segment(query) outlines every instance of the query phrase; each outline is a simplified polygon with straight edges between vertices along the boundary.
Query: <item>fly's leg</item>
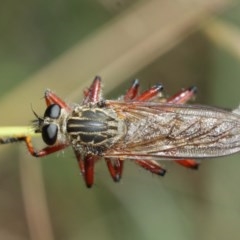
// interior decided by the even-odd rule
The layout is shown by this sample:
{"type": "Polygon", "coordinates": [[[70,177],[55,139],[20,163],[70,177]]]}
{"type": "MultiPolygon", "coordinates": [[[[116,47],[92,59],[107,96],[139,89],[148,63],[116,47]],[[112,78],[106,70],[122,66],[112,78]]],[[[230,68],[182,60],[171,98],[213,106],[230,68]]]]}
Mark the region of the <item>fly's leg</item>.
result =
{"type": "Polygon", "coordinates": [[[193,98],[194,98],[197,92],[197,88],[194,86],[192,87],[191,87],[187,89],[182,90],[174,95],[170,97],[167,99],[167,103],[179,104],[183,104],[187,102],[193,98]]]}
{"type": "Polygon", "coordinates": [[[162,92],[163,88],[163,85],[159,84],[157,84],[155,85],[138,96],[133,100],[140,101],[147,101],[154,98],[154,97],[158,96],[159,93],[162,92]]]}
{"type": "Polygon", "coordinates": [[[115,182],[119,182],[122,176],[124,162],[123,161],[119,159],[115,159],[105,158],[106,163],[110,174],[112,178],[115,182]]]}
{"type": "Polygon", "coordinates": [[[45,98],[46,105],[48,106],[52,104],[57,104],[62,108],[69,112],[71,109],[69,105],[67,104],[60,98],[54,93],[50,90],[48,88],[45,92],[44,98],[45,98]]]}
{"type": "Polygon", "coordinates": [[[124,101],[130,101],[134,99],[135,99],[136,95],[137,96],[139,89],[139,83],[138,79],[135,79],[133,82],[131,87],[129,88],[124,97],[124,101]]]}
{"type": "MultiPolygon", "coordinates": [[[[88,90],[84,93],[85,97],[83,101],[84,105],[86,103],[93,102],[91,103],[97,102],[100,100],[101,86],[101,78],[97,76],[96,76],[93,82],[88,90]]],[[[70,106],[66,103],[54,93],[50,90],[49,89],[45,91],[44,99],[45,97],[46,105],[48,106],[52,104],[57,104],[62,108],[63,108],[68,111],[72,110],[71,109],[70,106]]]]}
{"type": "Polygon", "coordinates": [[[85,156],[83,160],[82,157],[78,152],[74,150],[78,163],[80,171],[84,179],[85,183],[88,188],[91,188],[94,182],[94,166],[96,160],[97,162],[98,158],[99,157],[91,155],[90,154],[85,156]]]}
{"type": "Polygon", "coordinates": [[[89,188],[93,185],[94,181],[94,165],[97,157],[92,155],[87,155],[84,159],[84,164],[85,174],[84,174],[86,186],[89,188]]]}
{"type": "MultiPolygon", "coordinates": [[[[179,104],[183,104],[190,100],[196,95],[197,89],[196,87],[190,87],[190,88],[183,90],[179,92],[171,97],[167,99],[167,103],[179,104]]],[[[185,167],[192,169],[198,169],[200,163],[193,159],[182,159],[180,160],[175,160],[175,162],[185,167]]]]}
{"type": "Polygon", "coordinates": [[[99,101],[100,101],[101,95],[101,78],[98,76],[96,76],[91,85],[84,93],[85,96],[83,100],[83,104],[90,103],[95,103],[99,101]]]}
{"type": "Polygon", "coordinates": [[[179,159],[181,160],[176,160],[174,161],[182,166],[192,169],[197,170],[200,164],[200,163],[193,159],[179,159]]]}
{"type": "Polygon", "coordinates": [[[146,160],[135,160],[135,163],[154,174],[162,176],[164,176],[166,172],[166,169],[165,169],[157,162],[153,160],[152,161],[146,160]]]}
{"type": "Polygon", "coordinates": [[[76,151],[73,149],[78,162],[78,164],[82,177],[83,175],[84,181],[85,179],[85,165],[83,160],[81,154],[80,154],[76,151]]]}
{"type": "Polygon", "coordinates": [[[139,101],[147,101],[157,96],[158,96],[159,93],[162,92],[163,88],[163,85],[161,84],[157,84],[152,87],[149,89],[145,91],[138,96],[137,96],[139,88],[139,82],[136,78],[133,82],[132,86],[129,89],[124,97],[124,99],[126,102],[134,100],[139,101]]]}
{"type": "Polygon", "coordinates": [[[4,139],[0,139],[0,144],[4,144],[18,142],[25,142],[28,150],[31,155],[35,157],[42,157],[50,154],[65,148],[68,146],[66,144],[62,144],[51,146],[46,147],[40,150],[39,151],[34,149],[32,142],[31,137],[27,136],[21,136],[19,137],[15,137],[4,139]]]}

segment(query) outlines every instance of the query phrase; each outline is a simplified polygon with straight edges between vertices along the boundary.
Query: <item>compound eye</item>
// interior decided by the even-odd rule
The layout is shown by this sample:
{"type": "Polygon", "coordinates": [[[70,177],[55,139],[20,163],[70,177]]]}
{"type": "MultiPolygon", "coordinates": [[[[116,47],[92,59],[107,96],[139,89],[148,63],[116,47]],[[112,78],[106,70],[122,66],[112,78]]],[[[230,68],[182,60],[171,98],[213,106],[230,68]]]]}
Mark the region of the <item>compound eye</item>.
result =
{"type": "Polygon", "coordinates": [[[47,117],[51,118],[52,119],[56,119],[60,116],[61,110],[60,106],[56,104],[51,104],[53,105],[48,106],[44,114],[44,118],[47,117]]]}
{"type": "Polygon", "coordinates": [[[56,142],[58,130],[58,128],[56,124],[51,124],[43,126],[42,131],[42,138],[44,142],[48,145],[52,145],[56,142]]]}

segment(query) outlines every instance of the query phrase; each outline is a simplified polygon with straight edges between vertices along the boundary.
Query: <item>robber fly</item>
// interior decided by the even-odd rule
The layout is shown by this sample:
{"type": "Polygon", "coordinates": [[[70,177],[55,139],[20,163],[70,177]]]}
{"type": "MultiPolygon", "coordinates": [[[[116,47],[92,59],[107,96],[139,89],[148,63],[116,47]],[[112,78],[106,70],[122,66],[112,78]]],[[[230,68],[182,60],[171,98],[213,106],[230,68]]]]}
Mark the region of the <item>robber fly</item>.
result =
{"type": "Polygon", "coordinates": [[[159,94],[164,89],[160,83],[139,94],[139,81],[135,80],[124,96],[117,100],[106,100],[101,97],[101,77],[96,77],[90,87],[84,93],[82,104],[75,104],[69,105],[50,90],[46,90],[45,99],[47,107],[42,118],[35,113],[34,130],[41,133],[43,141],[48,145],[40,151],[34,149],[30,136],[22,136],[0,139],[0,144],[25,141],[29,152],[35,157],[42,157],[71,146],[77,159],[80,171],[88,188],[94,184],[94,165],[100,158],[104,158],[111,176],[115,182],[120,180],[122,175],[124,160],[130,159],[143,168],[155,174],[163,176],[166,171],[156,160],[172,160],[183,166],[194,169],[198,168],[199,163],[196,159],[222,156],[240,151],[240,110],[229,111],[205,106],[184,104],[196,94],[196,88],[192,87],[181,91],[169,98],[163,98],[159,101],[159,94]]]}

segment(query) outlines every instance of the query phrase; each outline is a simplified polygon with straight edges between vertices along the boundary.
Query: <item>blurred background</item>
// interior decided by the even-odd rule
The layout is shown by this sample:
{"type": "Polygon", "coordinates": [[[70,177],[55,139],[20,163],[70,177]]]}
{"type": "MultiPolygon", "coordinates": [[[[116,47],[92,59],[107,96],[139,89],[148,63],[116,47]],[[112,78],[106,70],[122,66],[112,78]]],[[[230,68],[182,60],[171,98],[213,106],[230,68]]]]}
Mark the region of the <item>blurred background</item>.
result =
{"type": "MultiPolygon", "coordinates": [[[[45,107],[43,95],[45,89],[50,88],[68,102],[77,102],[81,100],[83,90],[88,87],[95,75],[101,75],[103,79],[105,97],[114,99],[124,93],[134,78],[140,79],[142,90],[160,81],[165,87],[165,92],[170,95],[182,88],[194,85],[198,87],[197,103],[229,108],[236,108],[240,102],[240,1],[220,0],[177,0],[173,1],[161,0],[111,0],[27,1],[10,1],[2,0],[0,11],[0,126],[27,126],[33,118],[31,107],[41,116],[45,107]]],[[[240,239],[240,195],[239,154],[218,159],[204,160],[198,171],[191,171],[170,162],[162,162],[169,171],[164,178],[154,176],[136,166],[131,162],[126,162],[122,181],[117,184],[112,182],[103,160],[98,163],[95,172],[95,184],[92,189],[87,189],[79,173],[76,161],[71,149],[40,159],[35,159],[29,155],[24,144],[14,144],[10,146],[0,146],[0,239],[11,240],[35,240],[116,239],[176,239],[180,240],[205,239],[240,239]]],[[[34,139],[35,144],[39,149],[43,145],[41,139],[34,139]]]]}

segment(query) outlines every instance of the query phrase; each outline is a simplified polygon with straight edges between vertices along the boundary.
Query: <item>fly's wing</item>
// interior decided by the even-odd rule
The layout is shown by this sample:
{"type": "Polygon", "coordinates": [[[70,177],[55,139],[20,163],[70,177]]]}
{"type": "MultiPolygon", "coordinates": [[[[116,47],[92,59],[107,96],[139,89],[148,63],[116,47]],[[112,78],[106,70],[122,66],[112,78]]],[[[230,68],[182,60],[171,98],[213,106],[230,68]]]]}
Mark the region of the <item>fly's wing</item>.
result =
{"type": "Polygon", "coordinates": [[[123,159],[129,158],[132,159],[150,159],[193,158],[216,157],[231,154],[240,150],[240,115],[236,113],[215,108],[196,105],[184,105],[162,104],[151,102],[132,102],[128,103],[115,101],[106,101],[107,107],[112,108],[120,119],[122,119],[126,127],[126,132],[120,140],[103,154],[107,157],[119,157],[123,159]]]}

